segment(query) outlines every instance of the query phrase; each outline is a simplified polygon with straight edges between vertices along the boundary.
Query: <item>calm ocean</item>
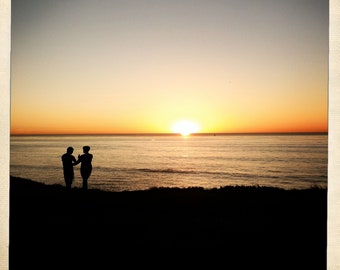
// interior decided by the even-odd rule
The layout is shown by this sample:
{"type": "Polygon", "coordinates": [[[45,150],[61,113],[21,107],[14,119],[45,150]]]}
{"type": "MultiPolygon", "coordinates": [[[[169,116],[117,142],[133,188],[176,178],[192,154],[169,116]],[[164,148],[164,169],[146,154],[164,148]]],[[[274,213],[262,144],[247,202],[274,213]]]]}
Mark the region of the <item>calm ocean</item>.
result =
{"type": "MultiPolygon", "coordinates": [[[[75,158],[82,153],[82,146],[87,145],[92,146],[90,151],[93,155],[93,170],[89,180],[89,188],[114,191],[133,190],[141,190],[153,187],[191,187],[198,186],[206,188],[216,188],[229,185],[254,185],[278,187],[289,189],[300,189],[315,186],[327,187],[328,135],[198,135],[189,137],[157,135],[111,136],[78,136],[71,136],[11,136],[10,149],[10,175],[20,177],[27,178],[48,184],[64,184],[61,159],[61,155],[66,152],[67,146],[73,146],[75,158]]],[[[75,168],[75,187],[81,187],[81,178],[78,164],[75,168]]]]}

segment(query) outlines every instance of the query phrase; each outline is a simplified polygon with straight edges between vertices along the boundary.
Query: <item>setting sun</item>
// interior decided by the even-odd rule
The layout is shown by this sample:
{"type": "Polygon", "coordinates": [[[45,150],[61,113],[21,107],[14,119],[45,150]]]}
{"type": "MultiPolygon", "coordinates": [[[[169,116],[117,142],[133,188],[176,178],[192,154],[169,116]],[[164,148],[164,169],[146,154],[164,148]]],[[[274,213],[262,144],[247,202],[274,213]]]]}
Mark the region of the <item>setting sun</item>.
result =
{"type": "Polygon", "coordinates": [[[197,123],[190,120],[182,120],[175,122],[172,126],[172,131],[175,133],[181,134],[183,136],[187,136],[191,134],[191,133],[195,133],[199,131],[200,130],[200,126],[197,123]]]}

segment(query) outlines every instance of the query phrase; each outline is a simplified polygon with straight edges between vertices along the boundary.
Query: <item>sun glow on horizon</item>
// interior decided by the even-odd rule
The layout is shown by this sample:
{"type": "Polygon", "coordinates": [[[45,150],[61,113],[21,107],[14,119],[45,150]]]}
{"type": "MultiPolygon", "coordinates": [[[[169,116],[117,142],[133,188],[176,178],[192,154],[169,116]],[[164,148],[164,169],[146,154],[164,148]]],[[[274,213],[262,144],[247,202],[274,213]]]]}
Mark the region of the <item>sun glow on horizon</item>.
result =
{"type": "Polygon", "coordinates": [[[189,120],[178,120],[180,121],[176,121],[172,126],[171,130],[175,133],[181,134],[183,136],[188,136],[193,133],[197,133],[200,129],[200,128],[199,124],[193,121],[189,120]]]}

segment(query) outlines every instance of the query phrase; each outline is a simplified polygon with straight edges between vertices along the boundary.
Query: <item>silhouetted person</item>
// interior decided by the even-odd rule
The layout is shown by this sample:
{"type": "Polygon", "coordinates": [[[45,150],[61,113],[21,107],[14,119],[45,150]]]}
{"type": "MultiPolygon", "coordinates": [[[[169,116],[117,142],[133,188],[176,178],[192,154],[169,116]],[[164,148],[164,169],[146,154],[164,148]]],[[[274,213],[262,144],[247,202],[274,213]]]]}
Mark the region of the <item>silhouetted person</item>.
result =
{"type": "Polygon", "coordinates": [[[71,189],[72,184],[74,177],[74,171],[73,166],[77,164],[76,159],[72,154],[74,150],[71,146],[67,148],[67,152],[66,153],[62,155],[61,159],[62,159],[63,168],[64,178],[66,186],[67,189],[71,189]]]}
{"type": "Polygon", "coordinates": [[[92,163],[93,155],[89,153],[90,147],[91,146],[83,146],[83,153],[85,154],[79,155],[78,154],[78,159],[76,162],[76,164],[81,163],[80,171],[83,181],[83,189],[85,189],[85,191],[88,187],[88,178],[90,177],[92,170],[92,163]]]}

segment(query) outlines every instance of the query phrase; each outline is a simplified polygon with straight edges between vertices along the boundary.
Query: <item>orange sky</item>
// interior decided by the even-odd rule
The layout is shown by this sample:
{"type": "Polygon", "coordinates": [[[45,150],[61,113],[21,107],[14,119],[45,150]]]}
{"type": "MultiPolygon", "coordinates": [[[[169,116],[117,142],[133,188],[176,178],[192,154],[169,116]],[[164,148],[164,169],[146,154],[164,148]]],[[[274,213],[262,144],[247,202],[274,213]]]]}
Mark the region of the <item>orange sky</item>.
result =
{"type": "Polygon", "coordinates": [[[327,132],[328,115],[328,5],[327,1],[251,1],[147,1],[103,1],[99,3],[87,0],[58,1],[46,0],[20,1],[14,0],[12,7],[11,134],[148,133],[158,132],[165,133],[172,132],[173,123],[184,119],[197,123],[201,132],[327,132]]]}

